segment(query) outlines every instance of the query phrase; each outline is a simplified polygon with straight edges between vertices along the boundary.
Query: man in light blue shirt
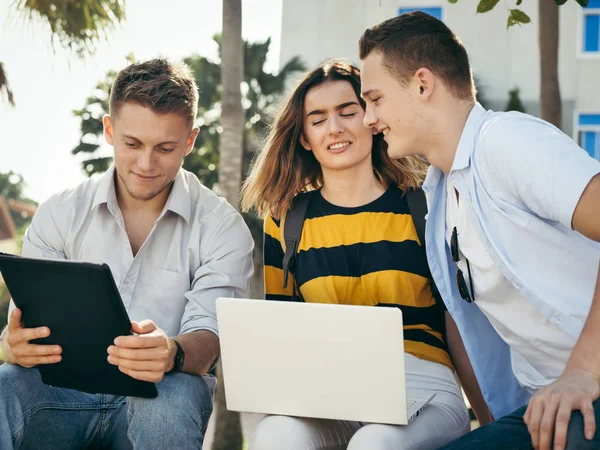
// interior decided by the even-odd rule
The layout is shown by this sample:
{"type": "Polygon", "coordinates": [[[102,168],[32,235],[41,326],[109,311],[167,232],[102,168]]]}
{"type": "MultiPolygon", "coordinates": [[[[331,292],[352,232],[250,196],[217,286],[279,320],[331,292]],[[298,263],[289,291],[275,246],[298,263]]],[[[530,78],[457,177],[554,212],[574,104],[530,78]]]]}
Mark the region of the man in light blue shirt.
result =
{"type": "Polygon", "coordinates": [[[368,104],[364,124],[384,133],[390,156],[424,155],[431,164],[424,186],[429,210],[426,232],[428,258],[431,272],[454,320],[448,327],[448,342],[459,375],[481,423],[497,419],[449,445],[447,449],[499,448],[504,449],[580,449],[599,448],[600,394],[600,352],[596,351],[600,333],[600,162],[594,160],[556,127],[526,114],[488,112],[477,103],[467,53],[457,37],[441,21],[417,11],[390,19],[366,31],[360,41],[363,96],[368,104]]]}
{"type": "Polygon", "coordinates": [[[133,378],[157,383],[158,397],[151,399],[92,394],[44,385],[35,366],[60,362],[62,350],[59,346],[30,344],[30,340],[53,333],[46,327],[29,329],[22,327],[20,310],[11,305],[9,324],[1,336],[6,363],[0,367],[0,449],[27,448],[72,448],[199,449],[211,414],[215,379],[208,373],[220,355],[215,303],[218,297],[247,297],[252,267],[253,240],[240,214],[229,204],[200,183],[195,175],[181,168],[184,157],[192,151],[199,128],[194,127],[198,100],[197,86],[187,70],[159,59],[131,65],[119,73],[111,89],[110,116],[104,116],[104,135],[114,149],[114,164],[100,179],[90,179],[75,188],[58,193],[40,206],[24,238],[23,256],[108,263],[132,323],[133,336],[119,336],[107,350],[108,361],[133,378]]]}

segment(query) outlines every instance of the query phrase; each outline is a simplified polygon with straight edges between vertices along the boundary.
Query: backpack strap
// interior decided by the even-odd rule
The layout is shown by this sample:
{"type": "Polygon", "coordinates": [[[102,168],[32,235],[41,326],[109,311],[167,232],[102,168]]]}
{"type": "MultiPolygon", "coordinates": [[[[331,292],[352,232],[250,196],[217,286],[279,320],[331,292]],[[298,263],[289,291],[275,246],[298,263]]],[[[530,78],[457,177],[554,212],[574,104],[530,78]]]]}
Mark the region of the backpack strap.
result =
{"type": "Polygon", "coordinates": [[[290,271],[293,273],[295,272],[295,256],[297,252],[308,205],[312,196],[310,192],[296,195],[293,201],[290,209],[282,218],[280,224],[280,241],[284,252],[283,263],[283,288],[286,288],[288,283],[288,275],[290,271]],[[283,237],[281,240],[281,234],[283,230],[283,237]]]}
{"type": "Polygon", "coordinates": [[[420,242],[423,247],[425,247],[425,226],[426,222],[425,217],[427,213],[427,208],[425,196],[423,191],[420,187],[416,189],[412,189],[406,193],[408,207],[420,242]]]}
{"type": "MultiPolygon", "coordinates": [[[[426,250],[425,230],[426,221],[425,217],[427,213],[427,207],[425,195],[421,187],[416,189],[412,189],[406,193],[409,210],[416,229],[417,235],[423,248],[426,250]]],[[[436,303],[444,310],[446,309],[443,301],[430,272],[428,276],[430,282],[430,286],[436,303]]]]}

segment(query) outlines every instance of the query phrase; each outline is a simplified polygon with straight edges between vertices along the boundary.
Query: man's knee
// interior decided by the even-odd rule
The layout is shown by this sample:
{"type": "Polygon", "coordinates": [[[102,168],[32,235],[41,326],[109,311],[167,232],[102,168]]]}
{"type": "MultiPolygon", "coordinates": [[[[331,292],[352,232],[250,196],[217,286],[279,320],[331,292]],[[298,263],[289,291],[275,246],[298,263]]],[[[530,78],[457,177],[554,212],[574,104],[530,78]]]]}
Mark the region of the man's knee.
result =
{"type": "Polygon", "coordinates": [[[183,424],[198,425],[203,433],[205,429],[213,409],[212,398],[212,391],[203,378],[192,375],[180,373],[168,374],[157,386],[159,395],[155,398],[128,398],[128,420],[131,427],[142,427],[147,430],[164,430],[173,427],[180,428],[183,424]]]}
{"type": "Polygon", "coordinates": [[[41,378],[38,370],[34,368],[28,369],[18,366],[6,363],[0,366],[0,386],[3,386],[0,390],[0,403],[4,403],[9,399],[17,400],[25,393],[30,393],[35,389],[36,385],[41,385],[41,378]]]}
{"type": "MultiPolygon", "coordinates": [[[[596,424],[596,432],[594,437],[591,441],[586,439],[584,431],[584,424],[583,417],[580,411],[574,411],[569,422],[567,434],[567,440],[565,450],[581,450],[596,449],[600,447],[600,436],[599,423],[596,424]]],[[[594,402],[596,421],[598,421],[600,414],[598,410],[600,407],[600,402],[594,402]]]]}

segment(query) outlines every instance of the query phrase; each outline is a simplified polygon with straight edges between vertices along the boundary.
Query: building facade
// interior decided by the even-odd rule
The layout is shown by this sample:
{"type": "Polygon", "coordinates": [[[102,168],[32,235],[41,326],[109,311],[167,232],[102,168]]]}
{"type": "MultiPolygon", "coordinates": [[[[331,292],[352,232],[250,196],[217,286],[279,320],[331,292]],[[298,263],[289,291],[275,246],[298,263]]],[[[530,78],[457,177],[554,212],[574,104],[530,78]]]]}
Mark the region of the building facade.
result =
{"type": "MultiPolygon", "coordinates": [[[[283,0],[280,64],[284,63],[294,56],[299,55],[309,69],[329,57],[342,57],[358,64],[358,40],[365,29],[395,15],[419,9],[440,18],[460,37],[468,52],[478,88],[487,100],[487,106],[495,110],[504,110],[509,98],[509,91],[519,88],[519,95],[526,112],[539,116],[540,67],[537,0],[525,2],[520,6],[531,18],[531,24],[506,28],[508,10],[501,1],[492,12],[476,14],[477,0],[459,0],[455,5],[443,0],[283,0]]],[[[559,76],[563,109],[562,128],[595,158],[600,159],[600,0],[590,0],[587,8],[582,8],[573,0],[560,7],[559,40],[559,76]]]]}

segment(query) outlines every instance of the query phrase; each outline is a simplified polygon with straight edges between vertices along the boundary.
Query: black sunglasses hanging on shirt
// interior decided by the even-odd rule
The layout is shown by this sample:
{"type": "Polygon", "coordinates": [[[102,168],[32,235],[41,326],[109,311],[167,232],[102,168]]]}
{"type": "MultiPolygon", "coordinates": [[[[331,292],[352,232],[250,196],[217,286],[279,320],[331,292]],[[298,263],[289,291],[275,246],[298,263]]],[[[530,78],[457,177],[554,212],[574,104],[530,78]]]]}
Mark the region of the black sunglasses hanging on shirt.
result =
{"type": "MultiPolygon", "coordinates": [[[[466,261],[469,278],[470,292],[469,291],[464,275],[461,269],[457,267],[457,273],[456,277],[458,290],[462,298],[469,303],[474,302],[475,298],[470,267],[468,259],[466,261]]],[[[451,248],[451,253],[453,261],[457,263],[460,260],[458,244],[457,228],[455,226],[452,231],[450,246],[451,248]]]]}

